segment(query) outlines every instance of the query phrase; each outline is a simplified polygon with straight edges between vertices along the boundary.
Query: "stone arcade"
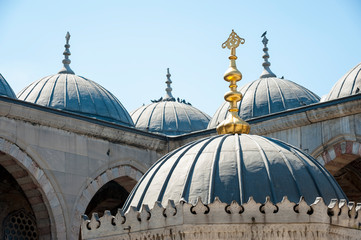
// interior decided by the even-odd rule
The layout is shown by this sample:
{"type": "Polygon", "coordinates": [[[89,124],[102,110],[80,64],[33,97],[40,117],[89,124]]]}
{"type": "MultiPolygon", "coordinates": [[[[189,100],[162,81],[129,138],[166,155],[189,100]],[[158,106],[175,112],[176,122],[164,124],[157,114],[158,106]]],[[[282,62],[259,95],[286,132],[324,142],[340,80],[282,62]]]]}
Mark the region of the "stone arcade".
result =
{"type": "MultiPolygon", "coordinates": [[[[154,201],[136,210],[130,207],[128,212],[119,212],[118,208],[122,207],[134,186],[154,163],[168,153],[191,142],[209,137],[214,139],[216,132],[214,124],[223,121],[226,115],[222,117],[214,116],[209,125],[209,129],[194,129],[189,133],[168,135],[160,126],[159,122],[155,124],[157,131],[152,133],[151,128],[138,129],[132,117],[117,99],[108,91],[91,80],[76,75],[70,67],[69,35],[67,35],[63,62],[64,66],[58,73],[41,79],[28,86],[16,97],[4,77],[0,74],[0,132],[1,210],[0,218],[2,226],[0,237],[27,237],[31,239],[78,239],[82,223],[85,238],[106,233],[109,238],[129,238],[129,233],[141,240],[150,236],[170,238],[231,238],[239,234],[261,234],[266,237],[281,236],[288,238],[288,234],[294,234],[295,238],[304,234],[314,234],[348,239],[357,238],[354,234],[360,226],[360,206],[350,202],[361,202],[361,96],[359,92],[361,81],[361,63],[355,67],[337,82],[325,100],[309,102],[305,100],[293,106],[295,95],[283,94],[284,110],[277,104],[279,111],[265,112],[255,105],[252,111],[262,113],[246,119],[251,127],[250,134],[275,138],[296,146],[313,157],[333,175],[350,201],[330,201],[325,198],[285,199],[281,196],[276,198],[250,200],[246,199],[239,203],[231,203],[221,198],[210,203],[203,199],[187,203],[183,201],[165,201],[161,203],[154,201]],[[82,213],[90,216],[97,211],[101,218],[94,217],[88,222],[81,219],[82,213]],[[17,232],[16,227],[27,230],[17,232]],[[111,210],[102,217],[104,210],[111,210]],[[214,225],[210,230],[208,224],[214,225]],[[14,222],[20,221],[15,227],[14,222]]],[[[283,88],[282,78],[262,75],[258,82],[272,82],[287,94],[287,88],[283,88]]],[[[255,93],[240,87],[243,97],[262,102],[255,93]]],[[[176,119],[171,116],[165,119],[168,126],[175,126],[176,119]]],[[[181,100],[173,102],[187,108],[192,106],[181,100]]],[[[269,91],[269,99],[276,103],[279,99],[269,91]]],[[[240,113],[253,108],[246,105],[240,108],[240,113]]],[[[167,79],[167,94],[171,91],[169,75],[167,79]]],[[[180,110],[177,116],[181,119],[188,119],[180,110]]],[[[302,87],[298,93],[311,93],[302,87]]],[[[263,58],[268,59],[268,48],[263,58]]],[[[151,104],[164,104],[163,100],[151,104]]],[[[313,94],[309,99],[318,99],[313,94]]],[[[172,106],[172,100],[165,104],[172,106]]],[[[238,106],[246,104],[243,100],[238,106]]]]}

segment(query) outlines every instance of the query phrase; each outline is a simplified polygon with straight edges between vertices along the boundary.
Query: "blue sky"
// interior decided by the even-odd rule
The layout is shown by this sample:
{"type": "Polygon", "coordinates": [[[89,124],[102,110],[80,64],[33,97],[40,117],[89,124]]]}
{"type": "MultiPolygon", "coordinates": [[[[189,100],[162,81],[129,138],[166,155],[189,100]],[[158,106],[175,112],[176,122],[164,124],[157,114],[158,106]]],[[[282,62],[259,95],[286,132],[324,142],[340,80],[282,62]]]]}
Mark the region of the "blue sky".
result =
{"type": "Polygon", "coordinates": [[[223,101],[223,95],[228,89],[227,84],[223,79],[223,74],[228,66],[229,51],[221,48],[233,28],[247,42],[237,49],[237,65],[243,76],[240,86],[257,79],[262,71],[262,45],[260,36],[267,29],[268,44],[272,71],[279,77],[283,76],[311,90],[320,96],[327,94],[335,82],[350,69],[361,61],[361,2],[356,0],[334,1],[223,1],[118,1],[40,1],[0,0],[0,71],[12,87],[16,93],[31,83],[45,76],[57,73],[61,69],[66,31],[70,32],[71,67],[77,75],[83,76],[97,82],[113,93],[130,112],[143,104],[149,104],[151,99],[158,99],[165,94],[166,67],[169,67],[172,75],[173,96],[188,100],[196,107],[212,116],[223,101]]]}

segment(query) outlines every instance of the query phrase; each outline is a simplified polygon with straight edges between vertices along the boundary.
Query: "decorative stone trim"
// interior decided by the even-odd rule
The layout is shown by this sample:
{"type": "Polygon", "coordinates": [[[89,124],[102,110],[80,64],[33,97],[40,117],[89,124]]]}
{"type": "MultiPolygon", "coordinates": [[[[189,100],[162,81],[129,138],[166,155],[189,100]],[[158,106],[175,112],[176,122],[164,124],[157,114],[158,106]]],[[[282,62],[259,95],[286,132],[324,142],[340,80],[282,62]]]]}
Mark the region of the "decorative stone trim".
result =
{"type": "Polygon", "coordinates": [[[323,160],[325,166],[330,165],[338,165],[327,169],[332,172],[336,172],[337,168],[341,168],[349,162],[361,156],[361,145],[359,142],[349,141],[342,141],[330,146],[324,151],[316,157],[321,163],[323,160]]]}
{"type": "Polygon", "coordinates": [[[81,215],[84,214],[87,207],[92,198],[101,187],[110,181],[122,177],[128,177],[138,182],[144,173],[131,166],[127,165],[120,165],[122,166],[117,166],[107,170],[102,173],[92,181],[86,187],[83,191],[78,200],[75,206],[76,206],[73,217],[72,230],[72,239],[78,239],[79,231],[81,224],[81,215]]]}
{"type": "Polygon", "coordinates": [[[147,205],[143,205],[139,212],[133,207],[126,214],[120,209],[116,215],[112,216],[109,211],[105,211],[104,216],[100,218],[95,212],[90,220],[84,214],[82,225],[82,239],[205,239],[325,239],[358,239],[361,234],[361,204],[354,205],[351,201],[348,205],[345,200],[332,200],[328,206],[324,203],[322,198],[317,198],[313,204],[308,205],[302,197],[298,203],[290,202],[285,196],[279,204],[273,204],[267,197],[265,203],[256,203],[252,197],[247,203],[240,205],[236,202],[229,204],[221,202],[217,197],[212,204],[205,205],[199,198],[195,206],[181,201],[176,206],[171,199],[164,208],[160,203],[156,202],[151,211],[147,205]]]}
{"type": "Polygon", "coordinates": [[[330,102],[318,103],[277,113],[257,118],[251,119],[248,121],[251,125],[251,134],[261,135],[265,135],[276,132],[283,131],[288,129],[300,127],[333,119],[340,118],[361,113],[361,108],[360,101],[361,95],[352,95],[354,96],[330,102]]]}
{"type": "Polygon", "coordinates": [[[50,181],[44,172],[33,159],[24,152],[16,145],[4,139],[0,138],[0,151],[8,155],[4,157],[0,158],[0,164],[14,177],[21,187],[25,194],[34,212],[36,218],[37,226],[39,230],[40,239],[66,239],[66,230],[63,211],[61,207],[60,202],[50,181]]]}

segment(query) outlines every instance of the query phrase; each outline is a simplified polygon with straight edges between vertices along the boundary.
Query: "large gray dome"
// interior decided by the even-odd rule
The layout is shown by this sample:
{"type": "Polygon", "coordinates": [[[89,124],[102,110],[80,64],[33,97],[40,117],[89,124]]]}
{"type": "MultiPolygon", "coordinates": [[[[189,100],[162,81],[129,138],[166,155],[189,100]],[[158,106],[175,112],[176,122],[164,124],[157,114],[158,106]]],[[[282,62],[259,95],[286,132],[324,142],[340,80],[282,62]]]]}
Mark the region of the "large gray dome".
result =
{"type": "Polygon", "coordinates": [[[322,197],[327,204],[332,198],[347,199],[340,187],[327,170],[313,158],[292,146],[279,140],[253,135],[241,134],[237,135],[218,135],[195,141],[175,150],[158,160],[144,175],[135,187],[126,202],[123,209],[127,211],[131,205],[139,210],[144,203],[152,207],[157,200],[165,206],[170,198],[176,202],[183,201],[194,204],[200,196],[204,204],[208,204],[214,201],[215,197],[219,197],[221,201],[229,204],[234,200],[241,204],[246,203],[251,196],[258,202],[263,202],[269,195],[273,203],[280,202],[285,195],[290,201],[297,202],[302,195],[308,204],[313,203],[317,197],[322,197]]]}
{"type": "Polygon", "coordinates": [[[7,96],[7,97],[16,99],[16,96],[14,92],[3,76],[0,73],[0,95],[3,96],[7,96]]]}
{"type": "Polygon", "coordinates": [[[131,115],[136,128],[147,131],[159,133],[167,135],[179,135],[201,130],[206,129],[208,125],[210,118],[209,116],[191,105],[184,100],[177,100],[173,97],[171,85],[172,81],[170,80],[171,75],[168,67],[167,81],[166,95],[158,100],[154,100],[151,104],[141,107],[132,112],[131,115]]]}
{"type": "Polygon", "coordinates": [[[70,67],[71,62],[69,58],[71,54],[69,50],[70,46],[69,43],[70,35],[68,31],[66,36],[66,40],[63,63],[63,67],[57,74],[45,77],[29,85],[18,94],[18,99],[44,106],[59,109],[94,118],[128,126],[134,126],[131,118],[128,112],[122,105],[118,99],[107,90],[100,85],[86,78],[76,75],[70,67]]]}
{"type": "Polygon", "coordinates": [[[161,133],[167,135],[179,135],[192,132],[201,130],[206,129],[210,119],[210,117],[206,114],[194,107],[185,103],[174,101],[161,101],[144,106],[143,106],[130,113],[136,128],[152,132],[161,133]]]}
{"type": "Polygon", "coordinates": [[[349,71],[342,77],[338,80],[329,93],[326,97],[321,100],[323,101],[327,101],[352,95],[361,93],[361,63],[357,65],[349,71]]]}
{"type": "MultiPolygon", "coordinates": [[[[320,98],[316,94],[305,88],[291,81],[274,77],[270,77],[266,78],[261,78],[250,83],[240,88],[240,91],[243,96],[242,101],[238,103],[239,115],[241,118],[245,120],[291,109],[319,102],[320,98]]],[[[207,128],[214,128],[228,116],[229,103],[225,102],[217,109],[207,128]]]]}
{"type": "Polygon", "coordinates": [[[18,99],[44,106],[68,111],[74,113],[79,114],[98,119],[109,121],[128,126],[134,126],[131,118],[129,114],[116,97],[100,85],[86,78],[74,74],[62,73],[45,77],[31,84],[20,92],[18,95],[18,99]]]}

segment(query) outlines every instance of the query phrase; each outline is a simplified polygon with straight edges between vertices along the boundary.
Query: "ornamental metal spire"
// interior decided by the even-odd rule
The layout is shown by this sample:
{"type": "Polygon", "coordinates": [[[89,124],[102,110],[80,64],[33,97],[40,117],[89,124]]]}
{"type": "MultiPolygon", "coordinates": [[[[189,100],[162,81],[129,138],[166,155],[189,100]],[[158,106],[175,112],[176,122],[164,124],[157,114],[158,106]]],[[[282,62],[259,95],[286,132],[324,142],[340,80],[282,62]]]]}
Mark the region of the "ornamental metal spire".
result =
{"type": "Polygon", "coordinates": [[[264,49],[263,47],[264,55],[263,54],[264,63],[262,64],[264,68],[264,69],[260,77],[261,78],[277,77],[276,76],[270,69],[269,66],[271,65],[269,61],[268,63],[269,54],[268,53],[268,46],[267,48],[268,40],[266,36],[267,32],[266,30],[262,35],[261,37],[263,37],[262,43],[264,44],[264,49]]]}
{"type": "Polygon", "coordinates": [[[166,90],[166,94],[163,100],[168,101],[172,101],[176,99],[172,96],[172,92],[171,83],[172,83],[171,78],[170,80],[171,75],[169,71],[169,68],[167,68],[167,73],[166,78],[167,76],[167,81],[165,83],[167,84],[167,88],[164,90],[166,90]]]}
{"type": "Polygon", "coordinates": [[[242,75],[240,71],[236,68],[236,60],[237,58],[236,53],[236,49],[240,44],[244,44],[245,39],[241,38],[232,30],[232,32],[227,40],[222,44],[222,48],[227,48],[231,50],[231,54],[229,57],[230,61],[230,65],[224,75],[224,80],[231,83],[229,84],[230,91],[224,94],[224,99],[230,103],[230,107],[229,111],[230,113],[227,118],[223,121],[217,126],[217,130],[218,134],[240,134],[244,133],[248,134],[250,131],[250,125],[246,122],[241,119],[238,115],[238,111],[237,102],[241,101],[242,97],[241,93],[237,91],[237,85],[236,83],[242,79],[242,75]]]}
{"type": "Polygon", "coordinates": [[[62,62],[64,65],[62,69],[57,73],[61,74],[75,74],[72,70],[69,65],[71,63],[71,59],[70,61],[69,57],[71,54],[69,49],[70,47],[69,43],[70,35],[68,31],[65,37],[66,39],[66,44],[64,45],[65,49],[64,53],[62,54],[65,56],[62,62]]]}

